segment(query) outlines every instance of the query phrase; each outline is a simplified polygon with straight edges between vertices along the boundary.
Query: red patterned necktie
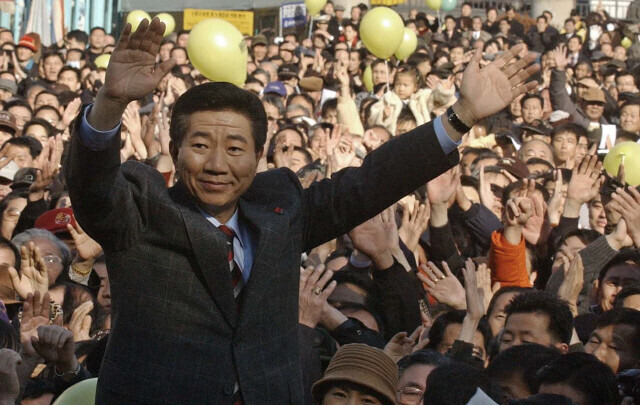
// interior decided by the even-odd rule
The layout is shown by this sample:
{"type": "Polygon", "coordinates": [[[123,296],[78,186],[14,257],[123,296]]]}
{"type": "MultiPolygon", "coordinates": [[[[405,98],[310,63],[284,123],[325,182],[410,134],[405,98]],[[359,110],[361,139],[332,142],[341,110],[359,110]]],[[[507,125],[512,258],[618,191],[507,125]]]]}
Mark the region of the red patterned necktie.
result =
{"type": "Polygon", "coordinates": [[[220,225],[218,228],[224,233],[227,239],[227,243],[228,257],[231,274],[232,282],[234,292],[234,296],[237,300],[243,288],[244,282],[241,271],[237,263],[234,259],[234,252],[233,243],[236,236],[234,231],[230,228],[225,225],[220,225]]]}

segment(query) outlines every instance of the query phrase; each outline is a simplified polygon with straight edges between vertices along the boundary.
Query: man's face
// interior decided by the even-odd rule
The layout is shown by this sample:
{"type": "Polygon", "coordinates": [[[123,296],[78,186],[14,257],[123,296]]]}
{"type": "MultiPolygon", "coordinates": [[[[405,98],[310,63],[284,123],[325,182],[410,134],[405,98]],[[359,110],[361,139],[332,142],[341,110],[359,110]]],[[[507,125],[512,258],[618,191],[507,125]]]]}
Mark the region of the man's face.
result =
{"type": "Polygon", "coordinates": [[[502,293],[495,302],[491,313],[486,315],[489,317],[487,319],[491,329],[493,335],[497,336],[504,326],[505,325],[506,315],[504,310],[509,303],[518,293],[516,292],[510,292],[506,293],[502,293]]]}
{"type": "Polygon", "coordinates": [[[538,18],[536,22],[536,26],[539,33],[543,33],[546,29],[548,25],[546,19],[542,18],[538,18]]]}
{"type": "Polygon", "coordinates": [[[575,22],[572,20],[567,20],[564,25],[565,31],[567,34],[571,34],[574,33],[575,29],[575,22]]]}
{"type": "MultiPolygon", "coordinates": [[[[436,349],[439,353],[445,354],[449,351],[457,339],[463,325],[455,323],[452,323],[446,326],[443,336],[443,339],[436,349]]],[[[482,334],[476,330],[473,337],[473,355],[479,359],[486,360],[486,350],[482,334]]]]}
{"type": "Polygon", "coordinates": [[[422,395],[419,391],[424,392],[426,388],[426,382],[428,375],[436,368],[433,365],[415,364],[404,371],[396,386],[396,398],[399,405],[409,405],[422,404],[422,395]]]}
{"type": "Polygon", "coordinates": [[[58,83],[66,85],[71,91],[75,92],[80,89],[80,83],[78,77],[74,71],[67,70],[59,74],[58,79],[58,83]]]}
{"type": "Polygon", "coordinates": [[[623,61],[623,62],[627,60],[627,52],[625,48],[621,46],[615,46],[614,51],[613,58],[619,60],[623,61]]]}
{"type": "Polygon", "coordinates": [[[549,319],[546,314],[538,313],[515,313],[507,317],[502,338],[499,349],[500,353],[501,352],[511,347],[525,344],[534,343],[545,346],[552,347],[556,345],[556,341],[550,334],[548,330],[549,324],[549,319]]]}
{"type": "Polygon", "coordinates": [[[590,228],[604,234],[604,230],[607,224],[606,212],[599,195],[596,199],[592,200],[589,204],[589,220],[590,228]]]}
{"type": "Polygon", "coordinates": [[[542,119],[543,115],[543,111],[542,106],[539,99],[535,98],[531,98],[526,100],[522,106],[522,116],[525,123],[530,124],[534,121],[538,119],[542,119]]]}
{"type": "Polygon", "coordinates": [[[386,82],[386,75],[385,64],[383,63],[377,63],[372,69],[372,80],[374,84],[375,85],[386,82]]]}
{"type": "Polygon", "coordinates": [[[69,38],[64,46],[68,49],[66,50],[73,49],[85,49],[86,45],[86,43],[81,42],[74,38],[69,38]]]}
{"type": "Polygon", "coordinates": [[[598,296],[601,308],[605,311],[612,309],[616,296],[622,288],[640,282],[640,267],[627,263],[622,263],[611,266],[598,288],[598,296]]]}
{"type": "Polygon", "coordinates": [[[575,70],[576,77],[577,79],[581,79],[587,77],[589,77],[592,73],[591,69],[590,69],[588,64],[584,63],[581,63],[576,66],[576,72],[575,70]]]}
{"type": "Polygon", "coordinates": [[[57,109],[60,107],[59,102],[56,96],[52,94],[44,93],[46,94],[40,94],[36,97],[34,110],[38,109],[38,108],[46,105],[51,106],[57,109]]]}
{"type": "Polygon", "coordinates": [[[221,217],[225,223],[235,210],[237,202],[250,186],[255,176],[258,162],[262,154],[262,149],[257,153],[249,120],[239,113],[232,111],[204,111],[191,114],[189,118],[189,126],[180,145],[171,145],[172,156],[181,180],[196,202],[215,217],[221,217]]]}
{"type": "Polygon", "coordinates": [[[169,59],[171,55],[171,51],[174,47],[174,44],[170,42],[164,43],[166,44],[161,45],[159,52],[160,58],[161,61],[165,61],[169,59]]]}
{"type": "Polygon", "coordinates": [[[358,22],[360,18],[361,14],[361,9],[358,7],[352,7],[351,12],[351,20],[355,22],[358,22]]]}
{"type": "Polygon", "coordinates": [[[631,368],[637,368],[639,359],[633,349],[632,341],[635,330],[631,325],[618,324],[616,325],[611,325],[594,330],[585,346],[585,352],[593,355],[603,363],[610,367],[615,374],[631,368]]]}
{"type": "Polygon", "coordinates": [[[43,65],[44,74],[47,81],[51,82],[55,82],[57,79],[60,71],[64,65],[62,59],[56,56],[51,56],[44,60],[43,65]]]}
{"type": "Polygon", "coordinates": [[[477,17],[472,20],[472,27],[473,31],[481,31],[482,29],[482,19],[477,17]]]}
{"type": "Polygon", "coordinates": [[[628,105],[622,109],[620,118],[621,124],[621,128],[626,131],[637,134],[640,133],[640,106],[636,105],[628,105]]]}
{"type": "Polygon", "coordinates": [[[186,49],[189,37],[189,33],[183,33],[179,35],[176,42],[176,46],[182,47],[186,49]]]}
{"type": "Polygon", "coordinates": [[[487,11],[487,20],[491,22],[495,22],[497,19],[497,11],[493,9],[487,11]]]}
{"type": "Polygon", "coordinates": [[[525,162],[532,158],[538,158],[543,159],[552,164],[554,160],[551,149],[542,141],[537,140],[533,140],[526,143],[522,147],[520,153],[521,158],[525,162]]]}
{"type": "Polygon", "coordinates": [[[558,164],[573,161],[575,154],[577,146],[577,138],[576,134],[569,132],[563,132],[556,134],[552,141],[552,145],[554,153],[554,157],[556,164],[558,164]]]}
{"type": "Polygon", "coordinates": [[[50,240],[38,237],[31,239],[39,250],[45,262],[48,271],[49,285],[51,286],[61,273],[63,268],[62,259],[62,253],[56,244],[50,240]]]}
{"type": "Polygon", "coordinates": [[[593,122],[598,122],[602,116],[604,111],[604,103],[598,102],[585,102],[584,112],[587,117],[593,122]]]}
{"type": "Polygon", "coordinates": [[[302,141],[299,134],[295,131],[291,129],[285,129],[281,131],[276,135],[275,143],[276,147],[297,147],[302,148],[302,141]]]}
{"type": "Polygon", "coordinates": [[[170,53],[171,57],[171,58],[175,60],[177,65],[183,65],[188,63],[188,60],[186,52],[182,49],[175,49],[170,53]]]}
{"type": "Polygon", "coordinates": [[[360,68],[360,62],[361,64],[360,56],[358,52],[350,52],[349,54],[349,58],[348,71],[350,74],[354,74],[358,72],[360,68]]]}
{"type": "Polygon", "coordinates": [[[9,43],[13,43],[14,42],[13,37],[13,35],[10,30],[9,32],[8,30],[1,33],[0,34],[0,44],[3,44],[9,42],[9,43]]]}
{"type": "Polygon", "coordinates": [[[267,51],[267,47],[262,44],[258,44],[253,47],[252,51],[253,51],[254,58],[259,61],[263,60],[265,58],[267,51]]]}
{"type": "Polygon", "coordinates": [[[571,38],[568,42],[568,49],[571,53],[579,51],[581,46],[580,40],[577,38],[571,38]]]}
{"type": "Polygon", "coordinates": [[[107,271],[106,264],[103,262],[94,264],[93,268],[96,273],[99,277],[100,281],[100,286],[97,298],[98,303],[109,313],[111,312],[111,301],[110,284],[107,271]]]}
{"type": "Polygon", "coordinates": [[[105,42],[106,36],[105,32],[99,29],[95,29],[91,34],[89,38],[90,47],[95,50],[100,50],[105,46],[105,42]]]}
{"type": "Polygon", "coordinates": [[[353,40],[356,37],[357,33],[352,26],[346,26],[344,30],[345,39],[349,42],[353,40]]]}
{"type": "MultiPolygon", "coordinates": [[[[565,240],[558,250],[554,258],[554,261],[552,265],[552,272],[560,270],[563,265],[563,258],[569,259],[569,261],[573,260],[574,256],[581,250],[586,246],[577,236],[572,236],[565,239],[565,240]]],[[[564,202],[566,195],[566,188],[568,185],[563,186],[564,194],[562,200],[563,201],[562,206],[564,206],[564,202]]]]}
{"type": "Polygon", "coordinates": [[[33,167],[33,159],[30,153],[29,148],[22,146],[14,145],[10,145],[7,151],[7,155],[13,155],[14,157],[13,161],[21,168],[29,167],[33,167]]]}
{"type": "Polygon", "coordinates": [[[616,88],[618,93],[627,92],[635,93],[639,91],[636,86],[635,81],[632,75],[626,75],[616,78],[616,88]]]}
{"type": "Polygon", "coordinates": [[[455,29],[456,23],[454,19],[450,18],[449,18],[445,20],[445,26],[447,31],[452,31],[455,29]]]}
{"type": "Polygon", "coordinates": [[[455,47],[450,49],[450,57],[451,61],[455,64],[462,61],[464,57],[464,49],[461,47],[455,47]]]}
{"type": "Polygon", "coordinates": [[[23,62],[27,61],[33,57],[34,53],[31,49],[30,49],[23,46],[18,46],[16,49],[16,58],[17,58],[19,62],[23,62]]]}
{"type": "Polygon", "coordinates": [[[26,107],[20,106],[12,106],[8,111],[15,117],[16,121],[16,125],[19,130],[22,131],[24,124],[32,118],[31,112],[26,107]]]}

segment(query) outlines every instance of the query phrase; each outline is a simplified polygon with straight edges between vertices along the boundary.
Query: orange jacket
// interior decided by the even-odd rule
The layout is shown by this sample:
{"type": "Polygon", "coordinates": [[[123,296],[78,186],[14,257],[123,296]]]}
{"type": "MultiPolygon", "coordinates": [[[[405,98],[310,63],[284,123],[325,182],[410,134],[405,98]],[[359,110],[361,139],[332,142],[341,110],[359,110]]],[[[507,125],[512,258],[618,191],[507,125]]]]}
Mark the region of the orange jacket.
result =
{"type": "Polygon", "coordinates": [[[526,253],[524,237],[521,237],[521,242],[517,245],[513,245],[506,240],[503,235],[503,230],[499,230],[492,233],[491,240],[491,246],[489,254],[489,264],[492,271],[492,283],[500,282],[502,287],[512,286],[525,287],[531,287],[528,272],[526,268],[526,253]]]}

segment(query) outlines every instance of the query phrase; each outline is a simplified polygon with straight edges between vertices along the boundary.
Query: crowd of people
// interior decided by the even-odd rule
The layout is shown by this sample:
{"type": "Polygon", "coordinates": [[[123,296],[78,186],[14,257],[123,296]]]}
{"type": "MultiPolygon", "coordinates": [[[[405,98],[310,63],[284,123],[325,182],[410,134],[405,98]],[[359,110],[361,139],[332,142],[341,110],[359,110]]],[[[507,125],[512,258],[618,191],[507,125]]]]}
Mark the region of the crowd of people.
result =
{"type": "MultiPolygon", "coordinates": [[[[532,19],[508,7],[474,16],[470,3],[462,3],[459,16],[446,15],[441,22],[432,14],[411,10],[404,23],[418,35],[418,49],[406,60],[377,60],[358,39],[358,25],[369,8],[361,3],[348,11],[329,0],[307,36],[290,33],[281,37],[259,34],[245,39],[250,52],[244,89],[259,97],[267,117],[266,139],[258,164],[258,173],[286,168],[295,174],[304,190],[324,180],[347,175],[380,146],[441,116],[458,100],[464,72],[478,51],[482,54],[479,66],[486,67],[514,47],[521,56],[534,53],[541,69],[528,80],[538,85],[512,102],[508,108],[476,123],[457,146],[460,163],[347,233],[304,253],[299,260],[298,345],[287,349],[299,352],[306,404],[382,404],[417,405],[511,404],[640,405],[640,192],[622,163],[614,176],[603,171],[603,157],[615,144],[640,140],[640,26],[611,18],[603,9],[557,21],[550,10],[532,19]],[[633,38],[629,47],[621,45],[624,37],[633,38]]],[[[44,47],[34,32],[15,39],[8,29],[0,29],[0,214],[0,404],[49,404],[77,382],[100,375],[112,323],[110,273],[102,247],[77,222],[66,179],[70,149],[84,106],[92,103],[106,79],[106,68],[95,66],[96,57],[116,51],[116,37],[100,27],[89,32],[69,31],[63,42],[44,47]]],[[[188,31],[178,31],[161,41],[155,63],[175,62],[153,93],[125,107],[120,134],[120,162],[137,161],[160,173],[169,188],[180,179],[170,133],[172,108],[186,91],[209,81],[189,63],[188,31]]],[[[127,295],[145,290],[141,285],[128,285],[127,295]]],[[[139,263],[130,263],[131,271],[144,272],[139,263]]],[[[156,397],[147,403],[172,403],[156,397]]],[[[116,243],[104,251],[119,251],[116,243]]],[[[178,317],[181,308],[168,308],[178,317]]],[[[142,320],[153,334],[154,325],[142,320]]]]}

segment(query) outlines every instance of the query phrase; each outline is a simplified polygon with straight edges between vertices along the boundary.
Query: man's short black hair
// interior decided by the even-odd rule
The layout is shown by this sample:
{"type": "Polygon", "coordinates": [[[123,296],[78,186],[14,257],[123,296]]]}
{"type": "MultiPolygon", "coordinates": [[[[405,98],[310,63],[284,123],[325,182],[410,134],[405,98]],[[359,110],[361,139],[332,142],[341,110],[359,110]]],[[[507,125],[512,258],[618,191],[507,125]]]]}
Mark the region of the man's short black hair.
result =
{"type": "Polygon", "coordinates": [[[576,135],[576,141],[580,139],[580,137],[587,137],[587,133],[586,129],[582,126],[574,123],[564,123],[554,128],[552,132],[551,131],[551,135],[552,141],[558,134],[567,132],[576,135]]]}
{"type": "Polygon", "coordinates": [[[106,36],[107,32],[106,31],[103,27],[97,26],[95,27],[94,27],[90,30],[90,34],[92,34],[94,31],[99,30],[103,31],[105,34],[106,36]]]}
{"type": "MultiPolygon", "coordinates": [[[[629,308],[624,308],[618,307],[603,313],[598,319],[596,324],[596,328],[603,328],[614,325],[626,325],[631,327],[634,329],[634,333],[627,343],[631,346],[636,362],[640,359],[640,311],[629,308]]],[[[636,284],[636,291],[640,291],[640,290],[636,284]]]]}
{"type": "Polygon", "coordinates": [[[539,385],[536,375],[539,370],[562,355],[557,349],[537,344],[525,344],[511,347],[505,350],[492,359],[490,364],[486,371],[490,378],[496,383],[501,380],[507,380],[519,374],[521,380],[525,383],[528,389],[531,394],[538,393],[539,385]]]}
{"type": "Polygon", "coordinates": [[[623,287],[618,293],[615,298],[614,303],[614,308],[623,308],[624,300],[628,297],[636,295],[640,295],[640,284],[634,284],[629,286],[623,287]]]}
{"type": "Polygon", "coordinates": [[[544,107],[544,101],[542,97],[538,94],[526,93],[524,97],[521,99],[520,104],[521,102],[521,107],[524,108],[524,106],[525,102],[531,99],[537,99],[540,103],[541,107],[544,107]]]}
{"type": "Polygon", "coordinates": [[[618,404],[619,398],[616,377],[611,369],[591,355],[583,352],[574,352],[559,357],[543,368],[538,372],[537,376],[540,386],[545,385],[562,384],[567,385],[583,395],[587,400],[589,405],[613,405],[618,404]]]}
{"type": "Polygon", "coordinates": [[[26,100],[19,98],[13,98],[5,103],[4,108],[5,111],[7,111],[11,108],[16,106],[23,107],[29,110],[30,113],[33,114],[33,110],[30,105],[26,100]]]}
{"type": "MultiPolygon", "coordinates": [[[[0,248],[4,247],[11,250],[13,254],[15,259],[14,266],[19,272],[21,268],[21,255],[19,249],[9,240],[1,236],[0,237],[0,248]]],[[[0,207],[1,212],[4,212],[5,208],[0,207]]],[[[2,203],[4,204],[4,202],[10,194],[4,199],[2,203]]]]}
{"type": "Polygon", "coordinates": [[[449,19],[454,20],[455,22],[455,17],[454,19],[453,15],[446,15],[444,19],[445,21],[449,19]]]}
{"type": "Polygon", "coordinates": [[[37,158],[41,152],[43,148],[42,144],[36,139],[32,137],[28,136],[21,136],[23,137],[10,138],[2,145],[2,149],[7,144],[28,148],[30,154],[33,159],[37,158]]]}
{"type": "MultiPolygon", "coordinates": [[[[443,341],[446,328],[452,324],[462,324],[466,313],[464,310],[449,310],[436,317],[430,330],[429,331],[429,342],[426,348],[436,350],[437,348],[443,341]]],[[[477,329],[483,336],[485,351],[489,350],[490,341],[493,337],[488,323],[484,317],[483,317],[480,322],[477,329]]]]}
{"type": "MultiPolygon", "coordinates": [[[[47,121],[41,118],[36,117],[25,123],[24,125],[22,134],[26,135],[30,126],[39,125],[43,127],[47,133],[47,137],[51,137],[56,135],[56,129],[47,121]]],[[[59,119],[61,119],[61,116],[58,110],[53,107],[49,106],[42,106],[35,111],[34,116],[41,110],[48,110],[55,111],[58,115],[59,119]]]]}
{"type": "Polygon", "coordinates": [[[579,41],[581,45],[583,43],[583,41],[582,37],[576,34],[575,34],[569,38],[569,40],[575,38],[577,38],[579,41]]]}
{"type": "MultiPolygon", "coordinates": [[[[287,106],[292,105],[292,102],[295,98],[300,97],[304,99],[312,106],[315,111],[316,105],[316,104],[314,100],[311,96],[306,93],[293,93],[287,97],[287,101],[286,104],[287,106]]],[[[313,114],[313,111],[309,112],[313,114]]]]}
{"type": "Polygon", "coordinates": [[[428,388],[425,392],[423,401],[425,405],[466,405],[475,394],[478,388],[494,400],[500,402],[501,396],[497,386],[493,384],[483,370],[461,363],[452,363],[438,367],[429,374],[426,384],[428,388]]]}
{"type": "Polygon", "coordinates": [[[567,302],[562,300],[551,294],[541,291],[527,291],[515,296],[505,309],[506,317],[506,321],[512,314],[525,313],[536,313],[545,315],[549,318],[548,332],[557,342],[569,344],[570,342],[573,330],[573,315],[567,302]]]}
{"type": "Polygon", "coordinates": [[[415,365],[430,365],[436,367],[450,363],[450,359],[444,355],[434,350],[428,349],[423,349],[415,352],[400,359],[397,363],[400,377],[406,370],[415,365]]]}
{"type": "Polygon", "coordinates": [[[81,80],[81,75],[80,70],[74,67],[70,66],[63,66],[59,72],[58,76],[59,78],[62,73],[69,71],[73,72],[75,74],[78,81],[79,83],[81,80]]]}
{"type": "MultiPolygon", "coordinates": [[[[78,42],[84,43],[85,47],[89,40],[89,37],[85,31],[79,30],[75,30],[69,31],[67,35],[67,39],[72,39],[78,42]]],[[[100,27],[95,27],[98,28],[100,27]]]]}
{"type": "Polygon", "coordinates": [[[233,111],[244,116],[250,122],[255,145],[255,152],[261,151],[266,140],[267,124],[267,117],[261,101],[257,96],[230,83],[222,82],[211,82],[193,87],[185,92],[177,101],[173,108],[170,127],[170,136],[172,141],[177,147],[181,146],[183,138],[189,127],[189,118],[194,112],[211,111],[233,111]]]}
{"type": "MultiPolygon", "coordinates": [[[[51,111],[55,112],[59,120],[63,117],[62,116],[57,108],[54,107],[49,105],[44,105],[42,106],[37,108],[34,112],[34,118],[41,111],[51,111]]],[[[31,120],[30,123],[33,123],[34,120],[39,119],[36,117],[31,120]]],[[[26,132],[26,123],[25,126],[25,130],[22,132],[26,132]]]]}
{"type": "Polygon", "coordinates": [[[48,58],[55,57],[59,58],[60,60],[63,64],[65,63],[65,59],[63,55],[59,52],[55,51],[49,51],[45,53],[44,54],[41,59],[41,60],[43,64],[48,58]]]}

